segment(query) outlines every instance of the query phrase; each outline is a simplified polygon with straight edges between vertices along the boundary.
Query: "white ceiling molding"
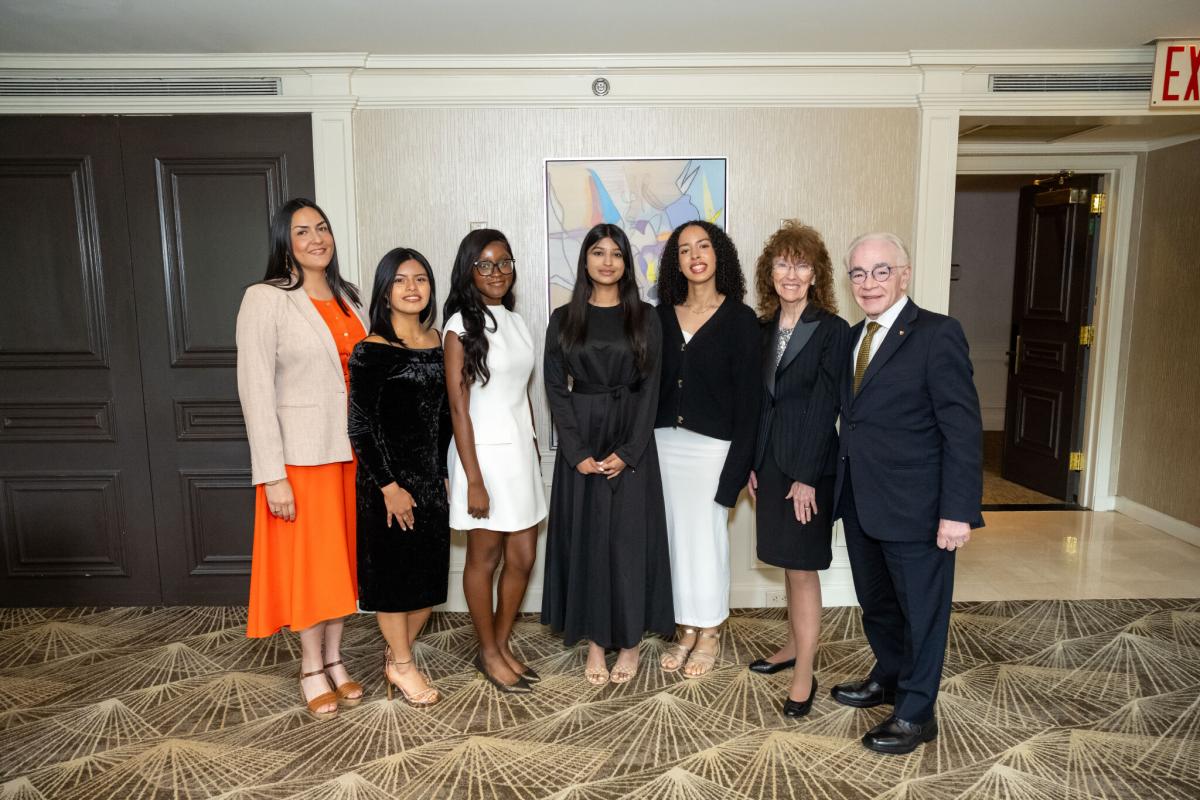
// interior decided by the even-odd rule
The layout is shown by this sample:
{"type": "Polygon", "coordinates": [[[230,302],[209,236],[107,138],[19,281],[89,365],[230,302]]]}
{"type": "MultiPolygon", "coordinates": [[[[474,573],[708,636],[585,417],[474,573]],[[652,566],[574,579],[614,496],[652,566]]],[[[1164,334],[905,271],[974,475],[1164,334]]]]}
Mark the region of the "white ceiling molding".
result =
{"type": "Polygon", "coordinates": [[[1005,66],[1126,65],[1154,64],[1154,47],[1147,47],[1127,49],[997,50],[918,50],[910,51],[911,62],[916,65],[1005,66]]]}
{"type": "Polygon", "coordinates": [[[913,65],[907,52],[843,52],[839,53],[741,53],[726,54],[698,53],[684,54],[510,55],[369,55],[366,60],[367,69],[408,70],[505,70],[654,69],[807,68],[908,67],[913,65]]]}
{"type": "Polygon", "coordinates": [[[0,53],[0,70],[152,70],[261,70],[267,72],[282,70],[303,70],[311,68],[362,68],[367,60],[367,53],[301,53],[187,54],[28,54],[0,53]]]}
{"type": "Polygon", "coordinates": [[[63,96],[27,97],[0,97],[0,114],[65,114],[70,115],[93,114],[208,114],[235,113],[306,113],[320,111],[351,111],[354,106],[354,98],[347,96],[326,96],[301,95],[273,97],[189,97],[167,96],[109,97],[63,96]]]}

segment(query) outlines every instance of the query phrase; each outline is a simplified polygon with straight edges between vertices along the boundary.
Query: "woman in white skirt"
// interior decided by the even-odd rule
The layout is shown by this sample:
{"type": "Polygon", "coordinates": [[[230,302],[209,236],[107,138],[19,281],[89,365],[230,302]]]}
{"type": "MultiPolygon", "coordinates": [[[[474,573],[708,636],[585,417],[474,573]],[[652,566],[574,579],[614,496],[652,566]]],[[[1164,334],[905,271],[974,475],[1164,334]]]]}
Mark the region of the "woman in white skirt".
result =
{"type": "Polygon", "coordinates": [[[470,232],[460,245],[451,276],[451,286],[445,308],[445,366],[453,433],[448,455],[451,528],[469,531],[463,582],[467,602],[480,645],[475,667],[498,689],[505,692],[527,692],[539,676],[512,653],[509,641],[536,557],[537,525],[548,514],[527,388],[535,361],[534,343],[524,320],[514,310],[515,263],[508,241],[499,230],[483,229],[470,232]],[[493,578],[502,558],[504,565],[498,581],[497,602],[493,606],[493,578]]]}
{"type": "Polygon", "coordinates": [[[665,245],[657,282],[663,342],[662,379],[655,434],[663,479],[676,621],[680,626],[675,644],[662,656],[661,668],[669,673],[682,670],[687,677],[698,677],[712,670],[720,653],[719,627],[729,614],[729,562],[728,515],[748,477],[753,459],[761,397],[761,335],[755,312],[743,303],[745,284],[734,244],[720,228],[702,220],[677,226],[665,245]]]}

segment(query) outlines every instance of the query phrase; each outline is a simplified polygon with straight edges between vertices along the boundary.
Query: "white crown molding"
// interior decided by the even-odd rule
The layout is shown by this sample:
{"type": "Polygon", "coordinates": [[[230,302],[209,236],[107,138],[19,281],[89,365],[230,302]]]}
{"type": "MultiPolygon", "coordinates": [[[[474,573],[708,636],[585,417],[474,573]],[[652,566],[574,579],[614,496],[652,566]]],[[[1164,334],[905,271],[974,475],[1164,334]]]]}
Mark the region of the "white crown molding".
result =
{"type": "Polygon", "coordinates": [[[1200,139],[1200,132],[1195,133],[1190,133],[1147,142],[1145,148],[1147,152],[1171,147],[1200,139]]]}
{"type": "Polygon", "coordinates": [[[435,70],[465,71],[544,70],[686,69],[778,69],[911,67],[912,63],[907,53],[844,52],[840,53],[752,53],[606,54],[488,55],[464,54],[426,55],[367,55],[366,69],[416,71],[435,70]]]}
{"type": "Polygon", "coordinates": [[[1041,142],[960,142],[958,149],[959,155],[1012,155],[1063,154],[1118,154],[1146,152],[1150,148],[1147,142],[1138,140],[1129,141],[1085,142],[1072,143],[1068,141],[1047,143],[1041,142]]]}
{"type": "Polygon", "coordinates": [[[922,93],[918,99],[921,108],[955,108],[964,116],[1001,114],[1030,116],[1095,115],[1148,115],[1152,113],[1149,109],[1148,92],[970,92],[948,93],[922,93]]]}
{"type": "Polygon", "coordinates": [[[911,62],[916,65],[1005,66],[1127,65],[1153,64],[1155,52],[1153,47],[1148,46],[1143,48],[1112,49],[960,50],[918,50],[910,51],[911,62]]]}
{"type": "Polygon", "coordinates": [[[367,53],[303,53],[185,54],[98,54],[76,53],[52,54],[0,53],[0,70],[84,70],[259,70],[264,71],[342,68],[347,69],[362,68],[367,58],[367,53]]]}
{"type": "Polygon", "coordinates": [[[111,97],[44,96],[40,97],[0,97],[0,114],[70,114],[211,114],[234,113],[304,113],[318,111],[351,111],[354,107],[354,98],[350,96],[327,96],[297,95],[272,97],[257,96],[237,97],[217,96],[195,97],[161,96],[111,97]]]}

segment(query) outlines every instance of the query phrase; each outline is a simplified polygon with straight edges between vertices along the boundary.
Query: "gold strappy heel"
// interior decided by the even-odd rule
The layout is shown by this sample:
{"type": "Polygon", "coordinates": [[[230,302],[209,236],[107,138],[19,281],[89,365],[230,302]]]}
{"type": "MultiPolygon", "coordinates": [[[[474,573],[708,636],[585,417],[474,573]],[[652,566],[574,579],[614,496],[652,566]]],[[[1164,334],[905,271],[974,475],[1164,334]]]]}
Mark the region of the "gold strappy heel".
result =
{"type": "Polygon", "coordinates": [[[435,687],[430,686],[411,695],[407,692],[403,686],[393,681],[388,672],[387,666],[401,666],[414,663],[412,658],[406,661],[398,661],[391,658],[390,648],[385,648],[385,664],[384,673],[387,684],[387,697],[390,702],[393,696],[393,688],[398,689],[404,701],[412,707],[419,708],[432,706],[439,702],[441,698],[440,694],[435,687]]]}
{"type": "MultiPolygon", "coordinates": [[[[691,646],[685,646],[677,640],[663,655],[660,661],[660,666],[663,672],[670,673],[678,672],[686,663],[695,643],[691,646]],[[672,659],[677,663],[672,667],[667,666],[667,659],[672,659]]],[[[697,633],[697,629],[690,627],[682,627],[682,637],[690,636],[697,633]]]]}
{"type": "Polygon", "coordinates": [[[697,641],[698,646],[700,639],[715,639],[718,643],[716,650],[712,652],[700,651],[694,648],[688,663],[695,664],[701,669],[697,672],[689,673],[685,671],[684,675],[688,678],[699,678],[711,672],[721,652],[719,631],[717,632],[701,632],[697,641]]]}

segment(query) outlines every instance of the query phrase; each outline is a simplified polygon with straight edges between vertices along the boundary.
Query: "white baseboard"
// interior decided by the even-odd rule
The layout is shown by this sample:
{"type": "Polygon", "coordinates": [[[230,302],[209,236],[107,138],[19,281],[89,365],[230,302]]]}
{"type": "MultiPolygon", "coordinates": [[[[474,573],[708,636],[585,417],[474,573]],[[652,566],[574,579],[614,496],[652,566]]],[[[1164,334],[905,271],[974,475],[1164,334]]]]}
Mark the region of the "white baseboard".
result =
{"type": "Polygon", "coordinates": [[[1119,513],[1164,532],[1200,548],[1200,527],[1175,518],[1121,496],[1116,496],[1115,501],[1115,510],[1119,513]]]}

